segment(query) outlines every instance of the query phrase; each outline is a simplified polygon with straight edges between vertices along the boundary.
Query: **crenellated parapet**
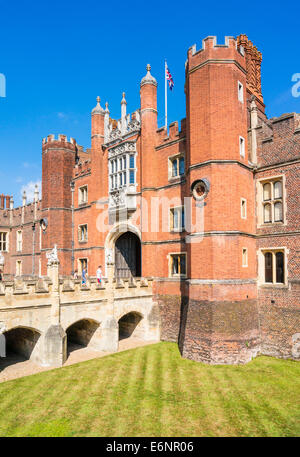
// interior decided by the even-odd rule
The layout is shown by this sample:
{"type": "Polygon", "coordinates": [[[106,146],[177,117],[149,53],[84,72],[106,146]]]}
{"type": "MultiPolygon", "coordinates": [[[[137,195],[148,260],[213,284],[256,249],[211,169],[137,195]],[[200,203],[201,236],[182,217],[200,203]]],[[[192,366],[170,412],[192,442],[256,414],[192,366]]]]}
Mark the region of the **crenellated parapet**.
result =
{"type": "MultiPolygon", "coordinates": [[[[75,279],[70,276],[59,277],[59,293],[60,297],[63,301],[67,301],[68,297],[70,298],[70,291],[73,295],[71,296],[80,300],[92,300],[99,297],[102,292],[101,298],[105,298],[105,293],[113,288],[115,296],[134,295],[146,292],[152,292],[153,278],[115,279],[111,282],[105,277],[101,285],[98,284],[96,277],[89,277],[85,285],[82,285],[81,279],[75,279]]],[[[50,277],[15,277],[12,279],[6,279],[0,282],[0,295],[2,299],[0,310],[5,302],[13,306],[13,296],[23,296],[28,302],[28,306],[32,306],[35,299],[40,300],[40,294],[46,295],[50,298],[53,291],[53,282],[50,277]],[[30,295],[30,301],[25,297],[30,295]]]]}
{"type": "Polygon", "coordinates": [[[257,141],[258,145],[258,162],[259,166],[265,166],[286,161],[299,160],[300,140],[300,114],[294,113],[287,113],[277,117],[275,117],[260,123],[256,128],[257,141]]]}
{"type": "Polygon", "coordinates": [[[116,120],[110,118],[108,123],[105,129],[105,146],[109,146],[124,139],[125,139],[133,134],[139,133],[141,126],[140,115],[140,111],[139,109],[131,114],[126,114],[123,118],[116,120]]]}
{"type": "Polygon", "coordinates": [[[61,143],[66,146],[72,145],[74,148],[78,145],[77,144],[75,139],[70,137],[69,142],[67,136],[62,134],[58,134],[56,139],[55,135],[52,134],[42,139],[43,149],[45,145],[52,145],[52,143],[61,143]]]}
{"type": "Polygon", "coordinates": [[[210,36],[202,40],[202,48],[198,50],[196,48],[196,44],[189,48],[188,53],[188,57],[186,63],[186,72],[194,71],[201,65],[203,65],[209,61],[223,63],[227,60],[233,60],[245,70],[245,64],[244,49],[240,46],[235,38],[230,36],[225,36],[225,44],[217,44],[217,36],[210,36]]]}

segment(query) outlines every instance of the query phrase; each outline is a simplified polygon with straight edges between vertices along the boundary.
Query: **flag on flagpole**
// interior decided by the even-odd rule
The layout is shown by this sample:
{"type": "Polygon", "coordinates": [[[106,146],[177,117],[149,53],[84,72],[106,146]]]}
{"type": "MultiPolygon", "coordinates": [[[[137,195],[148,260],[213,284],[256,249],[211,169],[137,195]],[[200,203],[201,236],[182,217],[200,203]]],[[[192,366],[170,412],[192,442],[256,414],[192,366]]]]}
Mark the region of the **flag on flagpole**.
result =
{"type": "Polygon", "coordinates": [[[168,81],[170,90],[172,91],[172,90],[174,86],[174,82],[171,74],[166,64],[166,80],[168,81]]]}

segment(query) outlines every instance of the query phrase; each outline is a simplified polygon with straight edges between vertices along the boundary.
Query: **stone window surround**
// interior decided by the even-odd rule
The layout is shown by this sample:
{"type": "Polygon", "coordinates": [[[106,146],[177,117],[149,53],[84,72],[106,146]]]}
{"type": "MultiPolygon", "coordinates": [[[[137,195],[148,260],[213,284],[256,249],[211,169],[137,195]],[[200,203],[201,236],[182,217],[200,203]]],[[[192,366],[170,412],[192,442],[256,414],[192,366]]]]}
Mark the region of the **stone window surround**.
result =
{"type": "Polygon", "coordinates": [[[79,275],[83,274],[82,273],[81,265],[82,265],[81,261],[85,260],[86,262],[87,270],[87,274],[89,270],[88,263],[89,265],[89,259],[86,257],[79,257],[81,258],[77,258],[77,268],[78,266],[77,270],[79,275]]]}
{"type": "MultiPolygon", "coordinates": [[[[286,200],[286,181],[284,173],[279,175],[269,176],[258,179],[256,183],[257,205],[257,227],[259,228],[280,225],[287,226],[287,220],[286,213],[287,209],[286,200]],[[263,197],[263,185],[269,182],[279,181],[280,179],[282,183],[282,213],[283,221],[264,223],[263,202],[264,202],[263,197]]],[[[272,213],[273,211],[273,204],[272,206],[272,213]]]]}
{"type": "Polygon", "coordinates": [[[7,252],[8,254],[9,250],[9,231],[7,230],[3,230],[1,229],[0,233],[0,237],[1,239],[1,234],[4,233],[6,234],[6,249],[4,250],[0,248],[0,252],[7,252]]]}
{"type": "Polygon", "coordinates": [[[243,219],[247,219],[247,201],[246,199],[242,197],[241,200],[241,218],[243,219]],[[243,214],[244,211],[244,216],[243,214]]]}
{"type": "MultiPolygon", "coordinates": [[[[180,152],[168,157],[168,179],[169,181],[176,180],[185,176],[186,173],[184,169],[184,171],[184,173],[180,175],[180,174],[173,176],[173,161],[182,157],[184,158],[184,168],[185,168],[186,163],[185,152],[180,152]]],[[[178,172],[179,170],[179,165],[178,167],[178,172]]]]}
{"type": "Polygon", "coordinates": [[[247,268],[248,266],[248,248],[244,247],[242,249],[242,266],[243,268],[247,268]]]}
{"type": "Polygon", "coordinates": [[[78,206],[81,205],[88,203],[88,185],[86,184],[87,185],[83,185],[78,188],[78,206]],[[84,189],[86,189],[86,199],[84,200],[83,201],[82,197],[84,194],[84,189]]]}
{"type": "Polygon", "coordinates": [[[172,252],[168,253],[167,257],[168,261],[169,278],[186,278],[187,276],[187,252],[185,251],[183,252],[172,252]],[[174,256],[175,255],[184,255],[185,257],[185,267],[186,271],[185,274],[172,274],[172,256],[174,256]]]}
{"type": "Polygon", "coordinates": [[[288,288],[288,266],[287,257],[289,253],[289,249],[284,246],[273,246],[271,247],[265,247],[261,248],[257,251],[258,259],[258,285],[262,287],[281,288],[288,288]],[[265,281],[265,258],[264,254],[268,252],[272,253],[273,271],[273,282],[276,275],[276,258],[275,256],[276,252],[284,252],[284,283],[275,283],[277,282],[267,283],[265,281]]]}
{"type": "Polygon", "coordinates": [[[239,152],[241,157],[244,158],[245,158],[245,138],[241,136],[239,136],[239,152]]]}
{"type": "Polygon", "coordinates": [[[172,232],[183,232],[185,229],[184,224],[185,226],[185,222],[182,227],[181,225],[182,219],[182,209],[184,212],[184,205],[179,205],[181,206],[175,206],[169,209],[170,213],[169,224],[169,231],[172,232]],[[178,228],[174,227],[174,213],[176,209],[179,213],[180,211],[180,223],[179,221],[180,226],[178,228]]]}
{"type": "Polygon", "coordinates": [[[86,243],[88,240],[88,224],[86,223],[82,223],[84,224],[79,224],[78,227],[78,242],[81,243],[86,243]],[[82,232],[81,229],[81,227],[86,227],[86,231],[85,232],[86,234],[86,238],[82,239],[80,236],[82,232]]]}
{"type": "Polygon", "coordinates": [[[244,103],[244,88],[243,84],[239,81],[238,82],[238,100],[242,103],[244,103]]]}
{"type": "Polygon", "coordinates": [[[120,144],[119,144],[110,150],[108,154],[108,189],[110,194],[118,190],[122,189],[127,190],[131,192],[136,189],[138,185],[137,180],[137,169],[138,153],[136,149],[136,142],[125,142],[120,144]],[[116,159],[119,163],[119,158],[123,158],[123,156],[126,156],[126,168],[121,172],[126,172],[126,184],[121,186],[119,184],[119,171],[115,173],[118,177],[118,183],[117,187],[111,187],[111,175],[112,177],[111,168],[111,162],[116,159]],[[135,167],[131,169],[130,166],[130,156],[134,156],[135,167]],[[134,183],[130,183],[130,171],[134,171],[134,183]]]}
{"type": "Polygon", "coordinates": [[[20,260],[16,260],[16,276],[21,276],[22,274],[22,261],[20,260]]]}
{"type": "Polygon", "coordinates": [[[16,233],[16,251],[18,252],[22,252],[23,237],[23,233],[22,230],[18,230],[16,233]],[[20,239],[19,237],[20,234],[20,239]]]}

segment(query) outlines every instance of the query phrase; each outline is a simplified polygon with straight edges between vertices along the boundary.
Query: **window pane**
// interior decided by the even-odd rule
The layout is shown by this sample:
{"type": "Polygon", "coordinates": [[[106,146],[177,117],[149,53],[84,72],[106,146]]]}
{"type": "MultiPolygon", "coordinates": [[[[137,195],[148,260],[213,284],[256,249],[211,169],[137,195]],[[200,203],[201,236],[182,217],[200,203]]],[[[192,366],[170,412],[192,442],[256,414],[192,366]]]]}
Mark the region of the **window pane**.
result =
{"type": "Polygon", "coordinates": [[[270,183],[266,183],[265,185],[264,183],[263,190],[263,197],[264,201],[272,199],[271,198],[271,185],[270,183]]]}
{"type": "Polygon", "coordinates": [[[179,160],[179,173],[180,175],[184,174],[184,157],[181,157],[179,160]]]}
{"type": "Polygon", "coordinates": [[[266,204],[265,206],[264,204],[264,222],[267,223],[272,221],[271,218],[271,206],[270,204],[266,204]]]}
{"type": "Polygon", "coordinates": [[[134,171],[130,171],[130,184],[134,184],[135,182],[135,177],[134,176],[135,172],[134,171]]]}
{"type": "Polygon", "coordinates": [[[187,274],[186,273],[186,259],[185,255],[181,255],[180,258],[180,273],[183,275],[187,274]]]}
{"type": "Polygon", "coordinates": [[[122,173],[118,176],[120,176],[120,186],[124,185],[123,184],[123,174],[122,173]]]}
{"type": "Polygon", "coordinates": [[[182,208],[181,217],[181,227],[184,228],[185,226],[185,219],[184,208],[182,208]]]}
{"type": "Polygon", "coordinates": [[[247,250],[246,248],[242,250],[242,264],[243,266],[247,266],[248,265],[247,250]]]}
{"type": "Polygon", "coordinates": [[[242,218],[246,218],[246,200],[241,200],[241,208],[242,218]]]}
{"type": "Polygon", "coordinates": [[[123,159],[123,169],[126,169],[126,156],[124,156],[123,159]]]}
{"type": "Polygon", "coordinates": [[[117,160],[115,160],[114,163],[114,165],[115,163],[114,168],[115,173],[118,169],[117,160]]]}
{"type": "Polygon", "coordinates": [[[280,202],[276,202],[274,206],[274,217],[275,221],[281,221],[283,220],[282,213],[282,203],[280,202]]]}
{"type": "Polygon", "coordinates": [[[178,274],[179,272],[178,256],[172,256],[172,274],[178,274]]]}
{"type": "Polygon", "coordinates": [[[123,172],[123,184],[126,185],[126,172],[123,172]]]}
{"type": "Polygon", "coordinates": [[[172,164],[172,176],[177,176],[178,174],[178,168],[177,159],[173,161],[172,164]]]}
{"type": "Polygon", "coordinates": [[[272,261],[272,254],[270,253],[266,253],[265,256],[265,282],[267,283],[271,283],[273,282],[273,278],[272,261]]]}
{"type": "Polygon", "coordinates": [[[174,209],[176,210],[173,210],[173,227],[174,229],[178,229],[179,227],[178,211],[179,210],[174,209]]]}
{"type": "Polygon", "coordinates": [[[134,157],[132,154],[130,157],[130,168],[134,168],[135,167],[134,162],[134,157]]]}
{"type": "Polygon", "coordinates": [[[281,181],[278,181],[274,183],[274,198],[282,198],[282,185],[281,181]]]}
{"type": "Polygon", "coordinates": [[[279,283],[284,283],[284,256],[283,252],[277,252],[276,255],[276,282],[279,283]]]}

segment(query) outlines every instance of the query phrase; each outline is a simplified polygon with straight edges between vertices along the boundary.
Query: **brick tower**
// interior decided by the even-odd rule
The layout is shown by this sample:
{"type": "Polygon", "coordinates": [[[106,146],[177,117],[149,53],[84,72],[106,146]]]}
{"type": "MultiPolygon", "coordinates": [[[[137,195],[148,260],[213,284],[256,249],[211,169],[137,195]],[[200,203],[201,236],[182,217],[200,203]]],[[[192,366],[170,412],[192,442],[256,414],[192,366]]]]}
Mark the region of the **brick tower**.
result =
{"type": "Polygon", "coordinates": [[[253,172],[248,160],[247,135],[246,70],[246,61],[243,48],[238,46],[234,38],[226,36],[225,45],[217,45],[215,37],[208,37],[203,42],[203,48],[197,52],[195,46],[189,49],[186,70],[187,166],[190,170],[187,176],[186,193],[193,194],[192,203],[193,211],[200,207],[202,226],[191,233],[186,247],[190,280],[181,325],[180,344],[183,356],[210,363],[236,363],[249,361],[258,349],[258,330],[256,276],[255,211],[254,179],[253,172]]]}
{"type": "Polygon", "coordinates": [[[47,219],[47,228],[42,234],[42,274],[46,274],[46,267],[47,261],[46,256],[46,252],[51,249],[56,243],[59,252],[60,270],[60,274],[70,274],[71,268],[72,226],[72,201],[70,185],[72,178],[73,171],[77,149],[76,142],[72,137],[68,143],[66,135],[59,135],[57,140],[54,135],[50,135],[43,140],[42,153],[42,210],[41,215],[43,219],[47,219]]]}

